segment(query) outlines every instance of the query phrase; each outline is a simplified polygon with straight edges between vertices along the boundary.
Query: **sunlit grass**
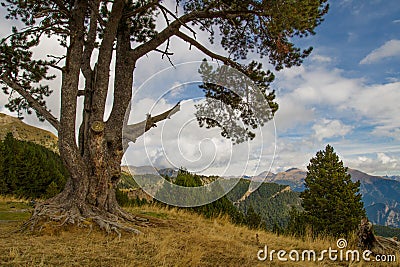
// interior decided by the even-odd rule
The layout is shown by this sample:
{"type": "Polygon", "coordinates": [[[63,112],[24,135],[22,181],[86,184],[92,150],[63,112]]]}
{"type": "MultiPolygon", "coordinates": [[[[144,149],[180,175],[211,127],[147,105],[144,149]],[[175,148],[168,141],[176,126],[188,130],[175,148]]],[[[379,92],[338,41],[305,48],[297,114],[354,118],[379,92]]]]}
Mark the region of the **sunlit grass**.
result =
{"type": "MultiPolygon", "coordinates": [[[[45,231],[41,234],[12,233],[20,224],[16,222],[0,223],[0,265],[9,266],[238,266],[242,267],[249,266],[399,266],[386,263],[381,265],[360,263],[336,262],[325,260],[321,262],[297,262],[261,261],[257,260],[257,252],[266,245],[269,249],[300,250],[313,249],[318,252],[331,247],[336,249],[336,239],[329,237],[320,238],[314,241],[309,235],[303,239],[289,236],[278,236],[269,232],[253,230],[231,224],[226,217],[208,219],[181,209],[169,208],[150,205],[128,208],[129,211],[139,216],[144,216],[154,221],[157,226],[142,228],[138,228],[143,232],[142,236],[124,233],[120,239],[114,235],[107,235],[97,230],[70,228],[66,231],[45,231]]],[[[0,199],[0,207],[7,207],[6,202],[11,200],[0,199]]],[[[349,240],[349,247],[355,246],[355,240],[349,240]]]]}

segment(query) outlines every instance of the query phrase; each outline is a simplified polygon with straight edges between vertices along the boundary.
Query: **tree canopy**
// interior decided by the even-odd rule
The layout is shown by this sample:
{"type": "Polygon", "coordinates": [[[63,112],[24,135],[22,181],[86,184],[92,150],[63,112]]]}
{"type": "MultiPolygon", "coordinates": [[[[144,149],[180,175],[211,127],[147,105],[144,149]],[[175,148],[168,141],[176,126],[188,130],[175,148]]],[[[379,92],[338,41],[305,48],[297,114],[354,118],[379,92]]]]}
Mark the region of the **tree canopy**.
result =
{"type": "MultiPolygon", "coordinates": [[[[55,75],[49,75],[49,68],[60,70],[63,77],[62,91],[74,91],[64,95],[65,101],[69,101],[71,112],[76,103],[76,96],[83,95],[91,100],[85,103],[97,109],[90,112],[98,120],[102,119],[109,82],[109,69],[114,50],[116,54],[116,74],[114,86],[114,104],[112,120],[122,120],[120,112],[124,113],[127,105],[122,98],[130,100],[132,79],[127,73],[133,72],[137,60],[153,50],[171,59],[169,40],[174,36],[197,48],[206,55],[240,71],[262,85],[268,85],[273,79],[272,73],[261,71],[261,65],[255,62],[248,64],[238,63],[237,60],[245,60],[250,52],[256,53],[261,57],[267,57],[277,70],[299,64],[310,54],[312,47],[302,50],[294,45],[293,40],[315,33],[313,29],[321,23],[328,9],[327,0],[277,1],[257,1],[253,0],[224,2],[199,0],[191,1],[176,1],[176,11],[162,1],[102,1],[98,0],[86,1],[27,1],[6,0],[1,3],[8,11],[7,19],[21,20],[25,27],[12,27],[12,34],[2,39],[0,43],[0,81],[4,84],[3,92],[12,95],[7,107],[21,115],[24,110],[31,114],[33,108],[40,118],[48,120],[56,129],[60,131],[60,122],[46,109],[45,100],[56,88],[51,88],[42,81],[54,79],[55,75]],[[37,59],[33,57],[32,48],[39,46],[44,36],[57,38],[61,47],[65,47],[66,55],[53,55],[51,50],[47,58],[37,59]],[[227,56],[216,54],[197,41],[196,36],[202,32],[208,35],[211,44],[216,40],[216,35],[220,35],[220,44],[226,51],[227,56]],[[85,82],[85,90],[78,90],[79,72],[83,74],[85,82]],[[92,59],[94,51],[98,51],[97,64],[93,64],[92,59]],[[167,25],[161,30],[155,26],[161,21],[167,25]],[[130,78],[125,82],[121,81],[130,78]]],[[[74,119],[74,113],[69,118],[74,119]]]]}

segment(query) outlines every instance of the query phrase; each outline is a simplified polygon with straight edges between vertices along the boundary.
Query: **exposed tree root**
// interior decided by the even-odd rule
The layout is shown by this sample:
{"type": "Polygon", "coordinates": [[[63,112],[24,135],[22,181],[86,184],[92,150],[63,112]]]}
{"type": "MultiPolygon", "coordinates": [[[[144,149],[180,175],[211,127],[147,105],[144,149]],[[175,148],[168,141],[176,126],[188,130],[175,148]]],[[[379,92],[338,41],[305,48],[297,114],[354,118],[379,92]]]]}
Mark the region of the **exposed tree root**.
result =
{"type": "Polygon", "coordinates": [[[359,227],[358,234],[358,240],[359,238],[358,246],[363,249],[367,249],[373,252],[373,255],[391,253],[400,253],[400,242],[392,238],[383,237],[379,236],[375,236],[372,223],[366,218],[363,218],[359,227]]]}
{"type": "Polygon", "coordinates": [[[97,226],[109,234],[114,233],[120,237],[122,231],[137,234],[141,234],[140,230],[124,224],[127,223],[136,226],[146,227],[152,225],[148,219],[137,217],[125,211],[118,206],[108,211],[103,211],[93,206],[86,204],[67,203],[59,204],[48,202],[46,203],[37,204],[30,219],[22,225],[20,231],[40,232],[45,228],[51,225],[51,227],[61,227],[70,225],[74,225],[92,230],[93,226],[97,226]]]}
{"type": "Polygon", "coordinates": [[[379,236],[375,236],[375,241],[373,242],[373,246],[371,250],[373,253],[377,254],[396,253],[400,253],[400,242],[397,241],[392,238],[388,238],[379,236]]]}

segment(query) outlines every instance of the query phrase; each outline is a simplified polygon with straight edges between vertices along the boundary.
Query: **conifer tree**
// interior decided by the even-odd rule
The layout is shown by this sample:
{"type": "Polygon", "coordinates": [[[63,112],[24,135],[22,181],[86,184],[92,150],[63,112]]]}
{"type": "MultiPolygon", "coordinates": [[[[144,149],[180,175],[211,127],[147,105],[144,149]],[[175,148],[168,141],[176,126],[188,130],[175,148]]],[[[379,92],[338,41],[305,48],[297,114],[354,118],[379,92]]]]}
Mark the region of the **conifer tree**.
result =
{"type": "Polygon", "coordinates": [[[261,216],[257,213],[255,212],[253,207],[251,206],[250,206],[247,211],[246,216],[246,224],[249,228],[254,229],[260,228],[261,224],[261,216]]]}
{"type": "Polygon", "coordinates": [[[316,156],[310,160],[310,163],[307,168],[308,170],[305,180],[306,189],[301,195],[305,212],[305,218],[307,223],[312,227],[314,234],[324,233],[336,236],[345,235],[356,229],[361,218],[365,216],[365,212],[359,191],[360,181],[352,182],[351,177],[347,172],[348,168],[343,166],[343,163],[335,152],[332,146],[327,145],[324,151],[317,152],[316,156]]]}
{"type": "Polygon", "coordinates": [[[16,140],[11,133],[8,133],[3,142],[0,142],[0,194],[5,194],[14,195],[18,197],[33,198],[50,198],[57,194],[63,189],[68,177],[68,171],[62,163],[60,156],[46,148],[31,142],[16,140]]]}
{"type": "MultiPolygon", "coordinates": [[[[39,229],[42,222],[63,218],[65,224],[80,225],[83,221],[92,220],[105,230],[122,229],[135,232],[139,231],[122,226],[119,221],[129,221],[143,225],[143,219],[135,217],[121,209],[116,200],[115,188],[121,175],[121,162],[124,152],[122,133],[124,128],[126,111],[130,106],[136,69],[142,67],[143,59],[150,53],[160,53],[165,60],[171,60],[174,49],[179,49],[170,40],[175,39],[188,44],[188,51],[193,47],[209,58],[234,69],[251,79],[260,89],[271,108],[261,119],[247,109],[256,103],[253,97],[246,97],[243,101],[219,88],[212,88],[205,93],[231,107],[239,121],[235,125],[230,117],[217,123],[199,118],[199,126],[213,127],[230,126],[240,134],[227,132],[226,127],[221,129],[223,136],[241,142],[252,139],[254,135],[251,130],[271,120],[278,107],[274,101],[275,93],[268,88],[275,75],[269,70],[263,70],[261,62],[248,62],[249,53],[256,53],[277,70],[300,65],[311,52],[312,47],[301,49],[291,41],[313,34],[328,10],[327,0],[277,1],[242,0],[222,1],[187,0],[183,1],[81,0],[26,0],[1,0],[2,11],[13,23],[10,36],[0,36],[0,84],[3,92],[10,96],[6,108],[19,114],[36,112],[40,119],[48,121],[58,133],[60,155],[70,174],[70,178],[62,193],[48,201],[38,205],[29,223],[32,229],[39,229]],[[42,48],[46,36],[58,41],[58,47],[40,59],[34,56],[33,50],[42,48]],[[46,107],[46,99],[54,91],[59,91],[61,96],[59,118],[46,107]],[[106,99],[109,94],[113,95],[112,108],[107,119],[106,99]],[[218,54],[208,46],[217,41],[224,52],[218,54]],[[62,79],[59,87],[50,87],[48,82],[58,76],[62,79]],[[199,34],[208,37],[205,42],[200,41],[199,34]],[[242,120],[244,127],[236,127],[242,120]],[[80,127],[76,126],[80,118],[80,127]]],[[[130,126],[129,140],[134,141],[152,128],[178,111],[180,106],[180,101],[174,107],[159,114],[147,114],[146,119],[130,126]]]]}

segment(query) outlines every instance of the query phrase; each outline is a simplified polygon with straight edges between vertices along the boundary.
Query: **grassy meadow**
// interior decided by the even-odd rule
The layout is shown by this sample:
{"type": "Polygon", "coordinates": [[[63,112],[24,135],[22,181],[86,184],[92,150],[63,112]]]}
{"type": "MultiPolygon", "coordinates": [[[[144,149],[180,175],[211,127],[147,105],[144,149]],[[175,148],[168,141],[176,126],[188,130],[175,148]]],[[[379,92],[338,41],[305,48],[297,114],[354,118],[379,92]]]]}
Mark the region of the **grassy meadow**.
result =
{"type": "MultiPolygon", "coordinates": [[[[154,226],[143,228],[139,228],[144,234],[138,235],[123,233],[121,238],[115,235],[108,235],[95,229],[75,228],[46,228],[40,233],[15,232],[24,220],[28,218],[32,209],[27,202],[15,199],[2,197],[0,201],[0,266],[242,266],[395,266],[399,263],[386,263],[378,264],[374,262],[368,264],[364,262],[333,262],[327,258],[321,262],[281,262],[276,259],[276,253],[273,261],[258,261],[257,252],[267,244],[269,250],[273,249],[277,250],[282,249],[288,251],[295,249],[300,251],[310,249],[321,251],[330,247],[336,250],[336,239],[326,237],[314,241],[310,238],[299,238],[277,235],[263,231],[252,230],[231,224],[227,218],[207,219],[183,210],[162,208],[155,206],[147,206],[128,208],[130,212],[148,218],[153,222],[154,226]]],[[[349,243],[348,248],[354,248],[356,241],[354,237],[349,243]]]]}

